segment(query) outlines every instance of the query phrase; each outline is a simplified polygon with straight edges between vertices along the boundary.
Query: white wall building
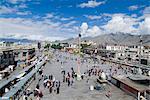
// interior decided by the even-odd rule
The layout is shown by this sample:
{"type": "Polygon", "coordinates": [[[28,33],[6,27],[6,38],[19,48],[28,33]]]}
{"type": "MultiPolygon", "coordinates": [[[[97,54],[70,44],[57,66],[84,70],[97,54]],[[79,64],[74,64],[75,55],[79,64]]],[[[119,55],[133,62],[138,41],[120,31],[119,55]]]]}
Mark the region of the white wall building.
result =
{"type": "Polygon", "coordinates": [[[131,59],[131,61],[138,61],[141,56],[141,59],[147,59],[149,63],[150,61],[150,47],[143,46],[139,47],[141,46],[129,46],[115,45],[107,45],[106,48],[106,50],[115,51],[116,53],[115,58],[116,56],[116,59],[120,58],[118,59],[125,59],[123,60],[127,59],[131,59]]]}
{"type": "Polygon", "coordinates": [[[106,50],[117,51],[124,51],[127,47],[128,46],[116,45],[107,45],[106,48],[106,50]]]}
{"type": "Polygon", "coordinates": [[[0,48],[1,48],[5,47],[3,48],[12,47],[14,46],[14,42],[9,42],[1,41],[0,44],[0,48]]]}

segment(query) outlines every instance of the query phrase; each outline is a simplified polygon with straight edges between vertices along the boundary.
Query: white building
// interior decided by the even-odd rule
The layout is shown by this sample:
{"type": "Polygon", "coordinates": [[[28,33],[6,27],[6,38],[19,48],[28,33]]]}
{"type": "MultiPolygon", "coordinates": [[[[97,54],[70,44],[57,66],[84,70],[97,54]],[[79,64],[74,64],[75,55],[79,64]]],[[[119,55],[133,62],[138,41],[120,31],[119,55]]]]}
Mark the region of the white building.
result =
{"type": "Polygon", "coordinates": [[[0,48],[1,48],[5,47],[3,48],[12,47],[14,46],[14,42],[9,42],[1,41],[0,44],[0,48]]]}
{"type": "Polygon", "coordinates": [[[107,45],[106,48],[106,50],[115,51],[116,53],[115,58],[118,59],[123,59],[123,60],[127,59],[133,61],[137,61],[138,63],[139,59],[139,58],[148,60],[149,63],[150,61],[150,47],[148,46],[140,46],[142,47],[138,46],[130,46],[116,45],[107,45]]]}
{"type": "Polygon", "coordinates": [[[116,45],[107,45],[106,48],[106,50],[117,51],[122,51],[126,50],[127,47],[128,49],[128,46],[116,45]]]}

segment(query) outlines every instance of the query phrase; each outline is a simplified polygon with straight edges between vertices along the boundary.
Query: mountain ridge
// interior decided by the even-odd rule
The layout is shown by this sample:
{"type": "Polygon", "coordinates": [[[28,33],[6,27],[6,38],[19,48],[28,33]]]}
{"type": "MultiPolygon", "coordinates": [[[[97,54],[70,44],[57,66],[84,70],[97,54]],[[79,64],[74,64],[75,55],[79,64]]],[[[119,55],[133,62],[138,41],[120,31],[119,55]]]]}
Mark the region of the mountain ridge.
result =
{"type": "MultiPolygon", "coordinates": [[[[81,38],[81,41],[88,40],[90,40],[97,43],[97,45],[102,44],[107,44],[111,45],[115,44],[120,45],[139,45],[140,43],[140,36],[142,36],[143,45],[150,46],[150,34],[137,35],[128,33],[124,33],[118,32],[119,33],[115,33],[105,34],[99,35],[95,37],[85,37],[81,38]]],[[[76,43],[77,43],[77,38],[72,38],[74,39],[69,39],[61,41],[61,42],[76,43]]]]}
{"type": "Polygon", "coordinates": [[[0,38],[0,41],[10,42],[14,42],[27,43],[32,43],[37,41],[34,40],[24,39],[20,39],[8,38],[0,38]]]}

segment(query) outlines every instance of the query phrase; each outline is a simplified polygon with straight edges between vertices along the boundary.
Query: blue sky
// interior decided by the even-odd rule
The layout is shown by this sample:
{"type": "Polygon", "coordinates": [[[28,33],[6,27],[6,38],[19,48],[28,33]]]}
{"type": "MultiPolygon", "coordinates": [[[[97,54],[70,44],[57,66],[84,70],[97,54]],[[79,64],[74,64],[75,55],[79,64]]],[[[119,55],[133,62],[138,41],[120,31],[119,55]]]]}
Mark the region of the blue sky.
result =
{"type": "Polygon", "coordinates": [[[136,34],[150,34],[150,0],[0,0],[0,37],[19,38],[24,38],[42,40],[59,40],[74,37],[76,37],[79,32],[83,36],[96,36],[102,34],[107,34],[111,33],[122,32],[136,34]]]}

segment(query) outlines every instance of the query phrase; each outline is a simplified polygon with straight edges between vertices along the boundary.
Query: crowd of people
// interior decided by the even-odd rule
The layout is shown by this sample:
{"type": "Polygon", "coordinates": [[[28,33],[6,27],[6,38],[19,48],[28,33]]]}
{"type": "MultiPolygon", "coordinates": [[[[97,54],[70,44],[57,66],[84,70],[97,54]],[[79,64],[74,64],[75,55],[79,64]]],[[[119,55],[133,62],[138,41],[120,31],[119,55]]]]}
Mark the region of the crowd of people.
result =
{"type": "MultiPolygon", "coordinates": [[[[62,80],[57,80],[54,75],[50,74],[51,75],[45,75],[43,72],[43,68],[45,67],[40,68],[38,72],[38,81],[36,87],[33,92],[29,92],[29,91],[24,92],[24,94],[26,98],[30,96],[32,94],[34,94],[34,98],[35,97],[39,100],[43,97],[43,93],[41,89],[41,83],[43,86],[45,91],[46,88],[49,92],[49,94],[50,94],[54,93],[59,94],[61,89],[61,85],[67,84],[68,87],[70,87],[74,85],[76,80],[77,80],[77,73],[72,66],[69,71],[64,68],[65,66],[65,62],[66,64],[68,60],[72,60],[77,61],[77,58],[67,57],[63,56],[60,54],[55,54],[53,61],[51,61],[51,63],[55,63],[56,62],[60,64],[61,73],[60,71],[60,73],[62,77],[62,80]],[[62,59],[63,57],[63,61],[62,59]]],[[[92,62],[90,61],[88,62],[83,60],[82,59],[81,64],[87,64],[87,70],[85,70],[85,72],[81,74],[81,78],[82,80],[86,80],[87,83],[89,83],[90,77],[93,76],[100,77],[103,72],[105,73],[109,73],[109,75],[106,74],[107,78],[113,75],[118,73],[118,70],[120,70],[124,71],[122,67],[114,68],[111,65],[107,70],[103,70],[100,66],[89,66],[88,64],[92,62]]],[[[111,92],[110,89],[106,95],[106,96],[110,97],[111,92]]],[[[102,60],[101,65],[102,65],[107,62],[103,62],[102,60]]],[[[100,62],[96,62],[99,64],[100,64],[100,62]]],[[[94,60],[93,62],[95,63],[94,60]]],[[[123,72],[126,73],[128,72],[123,72]]],[[[27,100],[29,99],[24,99],[27,100]]]]}

